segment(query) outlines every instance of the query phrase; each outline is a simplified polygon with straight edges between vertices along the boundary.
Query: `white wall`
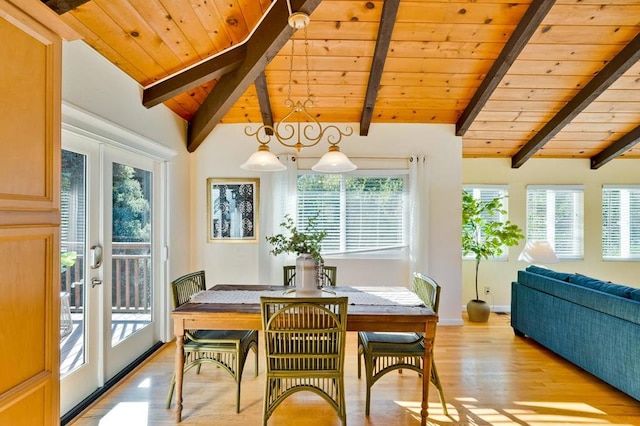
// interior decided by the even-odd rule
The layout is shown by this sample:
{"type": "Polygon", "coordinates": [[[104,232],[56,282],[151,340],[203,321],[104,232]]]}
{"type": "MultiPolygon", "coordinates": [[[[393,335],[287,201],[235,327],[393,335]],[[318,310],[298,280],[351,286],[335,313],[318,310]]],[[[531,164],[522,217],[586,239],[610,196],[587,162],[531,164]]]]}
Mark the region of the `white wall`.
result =
{"type": "MultiPolygon", "coordinates": [[[[141,104],[141,86],[80,40],[63,44],[63,106],[72,106],[74,111],[80,111],[91,118],[84,123],[74,122],[75,125],[92,127],[94,123],[102,123],[113,131],[110,136],[120,136],[133,135],[131,143],[137,145],[139,149],[147,149],[160,154],[173,151],[172,157],[167,164],[167,176],[168,188],[167,213],[169,221],[167,239],[169,249],[168,280],[192,271],[189,255],[190,240],[189,223],[190,215],[189,182],[189,154],[186,149],[186,123],[162,104],[148,110],[141,104]]],[[[77,116],[73,118],[81,120],[83,116],[77,116]]]]}
{"type": "MultiPolygon", "coordinates": [[[[377,124],[372,126],[368,137],[352,136],[344,139],[340,145],[341,151],[351,157],[406,157],[412,154],[426,154],[428,158],[428,178],[430,190],[428,270],[424,272],[435,278],[443,288],[440,309],[440,324],[461,324],[461,266],[460,247],[461,207],[460,198],[462,170],[461,141],[454,133],[454,125],[377,124]]],[[[206,180],[210,177],[261,177],[260,220],[264,222],[265,212],[269,207],[269,196],[263,183],[270,179],[269,175],[245,171],[238,168],[258,146],[257,142],[243,133],[245,124],[237,125],[218,125],[192,156],[191,178],[193,231],[191,253],[194,268],[206,269],[208,285],[226,283],[267,284],[260,282],[261,250],[269,251],[267,245],[254,243],[207,243],[206,180]]],[[[328,262],[337,265],[340,284],[365,285],[409,285],[408,263],[396,260],[353,260],[341,259],[328,262]]],[[[329,147],[323,141],[318,147],[304,148],[299,157],[320,157],[329,147]]],[[[271,149],[275,154],[296,153],[272,141],[271,149]]],[[[259,239],[264,241],[265,233],[259,233],[259,239]]]]}
{"type": "MultiPolygon", "coordinates": [[[[580,261],[564,261],[558,264],[548,266],[552,269],[571,273],[575,272],[640,288],[638,262],[619,262],[603,261],[601,255],[601,189],[603,184],[640,184],[640,160],[626,159],[616,159],[596,170],[591,170],[589,159],[531,159],[518,169],[511,168],[511,159],[463,159],[463,184],[507,184],[509,191],[508,207],[510,220],[526,231],[526,184],[584,184],[584,218],[585,222],[584,235],[584,259],[580,261]]],[[[527,264],[516,260],[525,243],[524,239],[519,246],[510,247],[508,261],[481,261],[478,285],[481,293],[484,286],[491,286],[492,296],[480,296],[498,310],[509,310],[511,298],[510,283],[516,279],[518,270],[525,268],[527,264]]],[[[474,261],[463,261],[463,304],[475,297],[474,282],[474,261]]]]}

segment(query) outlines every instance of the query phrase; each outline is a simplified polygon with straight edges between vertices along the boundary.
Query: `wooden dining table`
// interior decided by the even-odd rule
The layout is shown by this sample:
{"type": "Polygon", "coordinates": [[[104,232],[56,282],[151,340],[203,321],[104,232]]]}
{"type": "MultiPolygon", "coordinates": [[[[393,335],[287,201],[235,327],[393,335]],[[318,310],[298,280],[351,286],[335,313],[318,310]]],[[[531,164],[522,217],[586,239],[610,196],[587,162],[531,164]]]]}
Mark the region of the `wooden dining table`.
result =
{"type": "MultiPolygon", "coordinates": [[[[412,291],[403,287],[351,287],[339,286],[330,288],[341,296],[347,295],[349,302],[347,318],[347,331],[406,332],[424,332],[425,348],[422,381],[421,425],[425,426],[428,415],[428,401],[431,372],[431,355],[438,317],[430,308],[423,306],[412,306],[393,302],[393,297],[398,296],[401,300],[403,293],[412,291]],[[380,304],[359,303],[363,296],[372,296],[381,300],[380,304]],[[374,296],[385,292],[389,288],[390,301],[385,302],[383,297],[374,296]]],[[[250,303],[216,302],[216,296],[227,296],[232,293],[211,293],[220,292],[251,291],[259,294],[267,292],[289,292],[292,287],[280,286],[250,285],[217,285],[205,291],[213,302],[209,303],[185,303],[172,312],[176,342],[175,369],[176,385],[175,394],[176,398],[175,415],[176,423],[181,421],[183,405],[182,396],[184,354],[183,350],[185,330],[191,329],[228,330],[260,330],[262,326],[259,298],[255,297],[250,303]]]]}

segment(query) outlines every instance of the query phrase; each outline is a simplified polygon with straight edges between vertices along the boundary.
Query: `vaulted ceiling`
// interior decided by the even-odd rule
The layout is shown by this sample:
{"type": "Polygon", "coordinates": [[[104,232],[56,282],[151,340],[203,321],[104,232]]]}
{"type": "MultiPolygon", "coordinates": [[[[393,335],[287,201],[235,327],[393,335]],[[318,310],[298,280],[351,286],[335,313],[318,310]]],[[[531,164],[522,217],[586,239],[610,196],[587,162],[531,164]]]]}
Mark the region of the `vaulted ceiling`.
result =
{"type": "MultiPolygon", "coordinates": [[[[455,123],[457,134],[463,138],[464,157],[508,157],[517,168],[533,157],[558,158],[589,158],[594,169],[617,157],[640,158],[640,47],[640,3],[636,0],[390,0],[291,0],[291,10],[308,12],[312,19],[307,31],[309,79],[314,105],[312,112],[322,122],[359,122],[361,136],[376,130],[371,123],[455,123]]],[[[161,102],[189,122],[188,149],[194,151],[218,123],[269,123],[285,116],[292,36],[295,40],[292,98],[304,98],[307,94],[303,34],[287,26],[288,2],[280,0],[194,0],[43,0],[84,37],[87,43],[143,86],[142,104],[150,108],[161,102]]]]}

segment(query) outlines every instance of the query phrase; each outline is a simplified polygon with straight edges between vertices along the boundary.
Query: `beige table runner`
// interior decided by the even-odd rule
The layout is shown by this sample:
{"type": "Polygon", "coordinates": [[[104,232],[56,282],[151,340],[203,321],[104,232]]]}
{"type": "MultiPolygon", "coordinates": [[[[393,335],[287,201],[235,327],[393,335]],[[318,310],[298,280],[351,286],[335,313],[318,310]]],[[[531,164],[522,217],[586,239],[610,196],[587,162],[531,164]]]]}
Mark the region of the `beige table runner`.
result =
{"type": "MultiPolygon", "coordinates": [[[[341,291],[339,287],[332,288],[322,292],[322,297],[348,297],[350,305],[368,305],[391,306],[395,305],[410,306],[424,306],[422,300],[413,292],[403,287],[354,287],[353,290],[345,291],[341,291]]],[[[296,297],[296,291],[285,294],[280,290],[275,291],[271,290],[262,290],[258,291],[244,290],[230,290],[228,291],[204,291],[194,294],[190,300],[193,303],[217,303],[240,304],[260,304],[260,296],[273,297],[280,297],[285,296],[296,297]]]]}

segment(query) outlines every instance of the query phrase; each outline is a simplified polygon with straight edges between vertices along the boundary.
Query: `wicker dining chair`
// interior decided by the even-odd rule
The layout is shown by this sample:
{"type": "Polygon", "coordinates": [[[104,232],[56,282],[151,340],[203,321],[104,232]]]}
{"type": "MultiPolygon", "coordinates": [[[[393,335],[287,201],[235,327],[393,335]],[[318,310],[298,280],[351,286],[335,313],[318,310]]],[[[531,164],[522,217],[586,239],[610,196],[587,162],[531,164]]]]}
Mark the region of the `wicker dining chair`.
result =
{"type": "Polygon", "coordinates": [[[310,391],[324,398],[336,411],[344,426],[346,426],[346,412],[344,388],[344,360],[348,299],[344,297],[261,297],[261,309],[265,343],[266,365],[266,372],[263,420],[264,426],[274,411],[286,398],[299,391],[310,391]]]}
{"type": "MultiPolygon", "coordinates": [[[[366,394],[365,413],[368,417],[370,410],[370,399],[371,387],[384,375],[394,370],[406,369],[415,371],[421,375],[423,371],[424,351],[424,339],[422,333],[362,332],[358,332],[358,378],[361,378],[361,357],[364,357],[366,380],[366,394]]],[[[414,273],[413,280],[413,290],[427,306],[437,314],[439,306],[440,286],[431,278],[419,273],[414,273]]],[[[448,416],[448,411],[441,382],[435,364],[432,344],[431,361],[431,373],[430,382],[434,384],[438,391],[444,414],[448,416]]]]}
{"type": "MultiPolygon", "coordinates": [[[[337,266],[323,266],[323,270],[325,282],[325,285],[333,286],[337,285],[337,266]]],[[[290,286],[295,284],[294,280],[295,280],[296,269],[296,265],[284,265],[283,268],[283,282],[285,286],[290,286]]]]}
{"type": "MultiPolygon", "coordinates": [[[[258,376],[258,332],[254,330],[186,330],[184,338],[184,360],[183,369],[185,373],[195,367],[198,375],[202,364],[210,363],[220,367],[230,375],[236,381],[236,413],[240,412],[240,400],[241,380],[245,363],[249,350],[253,350],[255,359],[255,375],[258,376]]],[[[204,271],[198,271],[178,278],[171,283],[174,307],[178,307],[185,303],[189,302],[191,296],[197,292],[206,290],[205,277],[204,271]]],[[[165,408],[170,408],[175,386],[175,372],[172,377],[165,408]]]]}

